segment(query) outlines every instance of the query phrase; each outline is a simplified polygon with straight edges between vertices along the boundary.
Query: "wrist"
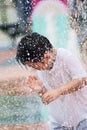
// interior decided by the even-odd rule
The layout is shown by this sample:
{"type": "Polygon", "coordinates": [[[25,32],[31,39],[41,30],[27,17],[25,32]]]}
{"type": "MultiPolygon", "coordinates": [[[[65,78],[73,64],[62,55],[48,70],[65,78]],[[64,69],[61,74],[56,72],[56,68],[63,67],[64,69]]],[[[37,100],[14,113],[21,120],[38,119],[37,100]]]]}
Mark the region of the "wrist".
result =
{"type": "Polygon", "coordinates": [[[41,87],[43,88],[39,91],[39,94],[43,95],[46,91],[47,91],[45,87],[41,87]]]}
{"type": "Polygon", "coordinates": [[[44,87],[42,87],[42,91],[41,91],[43,95],[46,91],[46,88],[44,87]]]}
{"type": "Polygon", "coordinates": [[[58,88],[57,89],[58,95],[61,95],[59,96],[64,95],[64,91],[63,91],[62,87],[58,88]]]}

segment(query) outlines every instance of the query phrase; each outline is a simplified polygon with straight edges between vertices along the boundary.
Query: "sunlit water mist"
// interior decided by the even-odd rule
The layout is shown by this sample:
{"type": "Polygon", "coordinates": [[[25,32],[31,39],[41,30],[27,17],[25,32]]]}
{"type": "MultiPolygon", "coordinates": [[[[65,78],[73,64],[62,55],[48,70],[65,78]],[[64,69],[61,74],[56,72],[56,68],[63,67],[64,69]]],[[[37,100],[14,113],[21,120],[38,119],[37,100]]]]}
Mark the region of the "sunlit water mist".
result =
{"type": "MultiPolygon", "coordinates": [[[[10,125],[23,124],[28,125],[32,123],[44,123],[48,121],[48,111],[46,107],[42,102],[41,98],[40,97],[37,93],[33,93],[30,89],[28,89],[26,84],[27,78],[30,75],[35,75],[35,70],[28,68],[29,67],[25,68],[26,67],[22,65],[20,66],[16,66],[18,68],[12,67],[9,71],[9,66],[7,72],[8,74],[9,72],[9,76],[6,77],[6,73],[4,71],[6,70],[3,70],[3,74],[5,79],[3,80],[3,77],[1,82],[0,80],[0,89],[1,87],[0,96],[0,125],[10,125]],[[13,76],[10,75],[12,75],[13,73],[13,76]],[[13,78],[15,77],[16,79],[13,78]],[[13,70],[11,69],[13,68],[13,70]],[[7,83],[7,79],[8,81],[7,83]],[[12,81],[13,79],[13,83],[12,81]],[[20,80],[17,80],[18,79],[20,80]]],[[[5,67],[4,69],[6,69],[5,67]]]]}
{"type": "Polygon", "coordinates": [[[43,123],[48,120],[47,119],[46,113],[44,113],[43,108],[43,105],[40,98],[35,96],[36,97],[32,96],[0,96],[0,125],[3,125],[1,124],[6,125],[19,124],[23,123],[21,124],[37,123],[40,123],[41,122],[43,123]],[[44,114],[44,116],[42,115],[44,114]]]}
{"type": "Polygon", "coordinates": [[[79,58],[80,58],[80,52],[78,44],[77,39],[76,33],[74,29],[69,28],[68,33],[68,37],[67,44],[66,48],[72,52],[73,54],[73,51],[75,55],[79,58]]]}
{"type": "Polygon", "coordinates": [[[82,46],[80,43],[79,45],[77,35],[74,29],[70,28],[68,31],[68,39],[66,48],[72,52],[72,54],[73,52],[75,56],[76,55],[79,59],[82,64],[84,69],[87,71],[87,61],[86,63],[87,59],[86,47],[87,49],[86,44],[86,39],[82,46]]]}
{"type": "MultiPolygon", "coordinates": [[[[32,93],[28,96],[24,95],[18,87],[16,83],[17,78],[21,79],[22,77],[26,77],[26,78],[30,75],[35,75],[35,70],[31,68],[27,67],[27,69],[25,66],[21,65],[21,66],[15,62],[15,58],[12,57],[12,59],[10,58],[6,58],[5,56],[6,59],[4,60],[3,58],[3,62],[0,62],[0,125],[19,125],[23,124],[27,125],[37,123],[43,123],[48,121],[47,113],[48,113],[46,108],[44,104],[43,104],[41,99],[39,95],[35,96],[34,97],[32,93]],[[15,78],[15,81],[11,82],[12,78],[14,80],[15,78]],[[18,90],[20,94],[17,94],[17,90],[18,90]],[[16,88],[16,92],[15,93],[14,87],[16,88]],[[9,81],[9,85],[7,82],[5,81],[9,81]],[[8,90],[7,93],[6,92],[5,94],[6,90],[8,90]],[[11,91],[12,88],[12,93],[11,91]],[[13,93],[15,94],[10,94],[13,93]],[[1,89],[2,88],[4,89],[1,89]]],[[[0,52],[7,52],[12,49],[12,41],[9,37],[8,34],[4,33],[1,30],[0,33],[0,52]]],[[[14,18],[13,20],[14,15],[10,15],[12,16],[8,22],[14,22],[14,18]]],[[[24,91],[26,88],[25,86],[24,91]]],[[[29,93],[30,91],[26,92],[29,93]]],[[[12,12],[8,13],[11,14],[11,13],[12,12]]],[[[1,24],[1,20],[0,22],[1,24]]],[[[33,127],[32,129],[34,129],[33,127]]],[[[17,39],[18,41],[18,38],[17,39]]],[[[20,84],[21,86],[21,83],[20,84]]]]}
{"type": "Polygon", "coordinates": [[[35,31],[43,35],[44,35],[50,40],[54,47],[59,48],[66,48],[76,55],[80,60],[82,63],[83,64],[84,64],[81,58],[80,53],[80,46],[78,42],[77,35],[74,29],[71,28],[70,25],[69,17],[68,12],[68,8],[65,6],[60,2],[57,3],[57,1],[51,1],[47,0],[47,1],[40,2],[34,10],[33,15],[32,13],[33,27],[33,31],[35,31]],[[50,12],[50,8],[51,6],[51,10],[50,12]]]}
{"type": "Polygon", "coordinates": [[[57,29],[55,25],[56,23],[55,24],[56,20],[55,17],[56,17],[55,13],[53,13],[49,11],[46,15],[46,19],[45,20],[47,24],[46,27],[46,34],[48,34],[48,37],[53,45],[56,46],[57,43],[55,43],[59,40],[56,40],[60,38],[56,37],[56,35],[57,29]],[[54,34],[55,34],[55,35],[54,36],[54,34]]]}
{"type": "Polygon", "coordinates": [[[46,0],[48,1],[43,1],[39,2],[39,3],[35,8],[32,14],[33,26],[33,31],[34,31],[46,36],[56,48],[61,47],[66,47],[67,38],[68,34],[67,36],[68,26],[68,10],[66,6],[60,1],[61,2],[54,0],[46,0]]]}
{"type": "Polygon", "coordinates": [[[28,67],[26,67],[22,65],[18,65],[16,66],[11,66],[10,68],[8,67],[0,68],[1,69],[0,72],[1,72],[0,77],[1,77],[0,82],[0,115],[0,125],[10,125],[23,124],[28,125],[32,123],[43,123],[47,121],[47,114],[46,109],[39,96],[40,95],[35,94],[37,96],[34,96],[34,93],[33,93],[29,90],[26,91],[27,87],[26,89],[26,85],[24,89],[24,84],[22,90],[25,90],[21,92],[21,91],[20,87],[24,79],[26,83],[26,79],[30,75],[35,75],[35,70],[32,69],[28,67]],[[18,81],[17,78],[21,79],[21,82],[18,81]],[[23,75],[26,78],[22,79],[23,75]],[[16,94],[14,89],[14,88],[16,89],[16,94]],[[18,89],[19,95],[17,92],[18,89]],[[3,76],[1,75],[3,72],[3,76]],[[17,79],[14,80],[14,78],[15,78],[17,79]],[[31,94],[28,95],[28,93],[29,93],[31,94]],[[7,92],[5,91],[8,90],[7,92]],[[13,82],[12,81],[13,78],[13,82]],[[7,81],[8,79],[8,83],[7,81]],[[27,92],[27,96],[26,95],[27,92]]]}
{"type": "MultiPolygon", "coordinates": [[[[80,60],[82,62],[80,58],[80,52],[79,48],[80,46],[78,45],[77,38],[75,31],[68,26],[69,21],[67,20],[69,19],[68,16],[61,14],[61,15],[54,12],[56,11],[51,10],[50,12],[50,10],[46,12],[45,3],[43,6],[43,2],[41,6],[39,3],[38,8],[35,9],[35,13],[32,15],[33,23],[34,23],[33,26],[33,31],[35,31],[46,36],[56,48],[57,48],[61,47],[66,48],[72,52],[70,53],[74,53],[80,60]],[[42,11],[41,8],[40,7],[42,7],[42,11]],[[42,12],[42,15],[41,13],[42,12]]],[[[54,78],[51,80],[55,81],[54,78]]],[[[52,2],[49,2],[49,5],[51,5],[50,3],[52,2]]],[[[64,110],[64,111],[68,111],[69,110],[64,110]]],[[[68,104],[64,104],[62,105],[66,105],[68,104]]],[[[67,107],[65,108],[67,109],[67,107]]],[[[61,114],[62,116],[62,113],[61,114]]]]}
{"type": "MultiPolygon", "coordinates": [[[[44,105],[43,105],[40,97],[16,96],[4,96],[0,97],[0,124],[11,124],[36,123],[47,121],[47,113],[44,108],[44,105]]],[[[55,47],[63,47],[68,49],[72,52],[73,52],[78,56],[79,56],[79,52],[78,48],[76,35],[74,31],[72,29],[67,28],[67,21],[69,20],[64,16],[62,17],[61,15],[57,17],[57,13],[56,15],[54,11],[52,14],[49,10],[46,15],[45,17],[38,17],[34,19],[35,21],[33,30],[46,35],[50,40],[55,47]],[[58,30],[58,26],[60,27],[58,30]],[[58,20],[58,21],[55,20],[59,19],[58,20]],[[67,31],[66,28],[68,29],[67,31]],[[68,31],[68,36],[67,34],[68,31]],[[44,25],[43,23],[44,21],[44,25]],[[39,29],[41,30],[38,30],[39,29]]],[[[26,67],[22,66],[21,69],[24,70],[26,76],[30,75],[30,73],[28,73],[29,68],[24,68],[26,67]]],[[[35,70],[30,71],[35,73],[35,70]]],[[[22,74],[23,72],[22,70],[22,72],[20,71],[22,74]]],[[[15,72],[15,69],[14,70],[15,72]]]]}

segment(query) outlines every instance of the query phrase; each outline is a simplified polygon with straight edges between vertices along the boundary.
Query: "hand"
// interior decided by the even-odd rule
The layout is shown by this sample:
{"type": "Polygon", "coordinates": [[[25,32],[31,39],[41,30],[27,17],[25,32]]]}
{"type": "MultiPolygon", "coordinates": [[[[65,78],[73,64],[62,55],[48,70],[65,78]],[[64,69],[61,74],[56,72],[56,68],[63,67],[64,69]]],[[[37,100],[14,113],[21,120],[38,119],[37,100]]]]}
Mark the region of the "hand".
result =
{"type": "Polygon", "coordinates": [[[48,104],[53,101],[57,99],[60,95],[60,91],[57,90],[59,89],[53,89],[55,90],[50,90],[46,92],[45,93],[42,97],[42,99],[43,103],[48,104]]]}
{"type": "Polygon", "coordinates": [[[27,86],[29,87],[33,90],[39,92],[41,91],[43,87],[42,88],[43,85],[40,79],[36,76],[29,76],[27,82],[27,86]]]}

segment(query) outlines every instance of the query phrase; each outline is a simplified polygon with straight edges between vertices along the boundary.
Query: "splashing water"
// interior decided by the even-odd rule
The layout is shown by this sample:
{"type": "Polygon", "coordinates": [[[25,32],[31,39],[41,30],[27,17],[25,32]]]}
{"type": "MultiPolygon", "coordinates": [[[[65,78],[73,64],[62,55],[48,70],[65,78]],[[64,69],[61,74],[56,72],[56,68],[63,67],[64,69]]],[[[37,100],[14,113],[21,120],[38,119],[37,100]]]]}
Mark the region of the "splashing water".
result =
{"type": "MultiPolygon", "coordinates": [[[[44,105],[43,105],[41,100],[39,97],[35,97],[17,96],[2,96],[0,99],[0,124],[15,124],[19,123],[19,124],[23,123],[26,124],[31,123],[35,123],[47,121],[47,113],[45,110],[44,105]],[[36,107],[36,111],[35,109],[36,107]]],[[[76,39],[72,30],[70,30],[71,34],[69,32],[69,36],[70,40],[68,38],[68,44],[67,41],[67,32],[68,26],[67,28],[68,22],[68,17],[64,15],[62,17],[62,14],[58,12],[58,13],[54,11],[52,12],[49,11],[50,6],[52,6],[53,5],[49,5],[48,11],[46,13],[45,18],[44,15],[40,16],[42,15],[37,16],[37,12],[34,16],[33,14],[34,27],[33,25],[33,31],[37,31],[41,33],[46,35],[50,40],[56,48],[59,47],[65,47],[69,49],[70,50],[74,51],[78,56],[79,52],[77,52],[77,47],[75,43],[78,42],[73,40],[74,39],[76,39]],[[71,38],[73,33],[73,37],[71,41],[71,38]],[[61,28],[56,28],[59,26],[61,28]]],[[[26,69],[26,73],[28,74],[28,72],[26,69]]],[[[53,8],[56,7],[57,3],[53,8]]],[[[62,9],[61,7],[60,11],[61,13],[61,9],[62,9]]],[[[65,9],[66,7],[62,8],[65,9]]]]}
{"type": "Polygon", "coordinates": [[[44,114],[45,114],[43,117],[43,103],[42,105],[41,100],[40,98],[35,96],[36,97],[32,96],[0,96],[0,125],[3,125],[1,124],[5,125],[20,124],[25,124],[38,123],[42,122],[43,124],[46,120],[47,122],[46,112],[46,110],[44,114]]]}
{"type": "Polygon", "coordinates": [[[48,1],[43,1],[39,2],[39,3],[35,8],[32,14],[33,26],[33,31],[35,31],[41,34],[46,36],[56,48],[61,47],[66,47],[67,39],[68,22],[68,10],[66,6],[60,1],[61,2],[54,0],[46,0],[48,1]],[[51,12],[50,10],[51,8],[51,12]]]}
{"type": "MultiPolygon", "coordinates": [[[[51,1],[48,0],[47,2],[49,3],[42,2],[41,4],[41,1],[37,7],[34,11],[35,11],[32,16],[33,22],[33,31],[37,31],[37,32],[42,34],[46,36],[56,48],[61,47],[69,49],[70,51],[75,53],[75,56],[76,54],[79,59],[80,57],[79,47],[77,43],[78,43],[76,34],[75,30],[72,29],[68,27],[65,26],[69,25],[67,23],[68,19],[64,14],[65,18],[64,20],[63,14],[56,13],[53,9],[52,11],[51,1]],[[46,11],[45,5],[46,7],[48,3],[49,6],[51,6],[51,11],[47,9],[46,11]],[[68,34],[68,36],[65,35],[68,34]],[[62,23],[63,20],[63,25],[62,23]],[[65,21],[65,25],[64,23],[65,21]],[[66,38],[67,37],[69,38],[66,38]]],[[[49,80],[48,79],[49,84],[53,86],[53,81],[55,81],[54,76],[51,81],[52,81],[51,84],[49,80]]],[[[66,111],[68,111],[67,106],[65,112],[66,111]]],[[[72,120],[73,116],[70,117],[71,119],[72,120]]],[[[67,100],[69,100],[68,97],[67,100]]],[[[64,105],[68,106],[66,104],[64,105]]],[[[44,77],[46,76],[45,74],[44,77]]],[[[71,123],[72,121],[70,121],[70,122],[71,123]]],[[[67,123],[66,121],[65,123],[67,123]]],[[[55,1],[54,2],[55,4],[55,1]]]]}
{"type": "Polygon", "coordinates": [[[71,27],[75,30],[77,37],[77,42],[79,47],[78,47],[80,52],[79,56],[80,54],[80,59],[85,69],[87,70],[87,65],[86,60],[87,54],[85,53],[86,47],[87,32],[87,26],[86,28],[87,24],[87,2],[86,0],[80,1],[76,0],[76,1],[73,0],[69,2],[70,4],[70,11],[71,23],[71,27]]]}
{"type": "MultiPolygon", "coordinates": [[[[4,54],[5,58],[3,61],[1,58],[0,68],[0,128],[1,130],[1,125],[21,125],[21,124],[26,125],[34,124],[38,123],[42,123],[47,122],[48,118],[47,117],[47,110],[45,106],[42,102],[40,97],[38,96],[32,96],[32,94],[28,96],[24,95],[21,95],[25,92],[22,93],[20,88],[22,81],[21,82],[19,88],[17,88],[18,86],[18,82],[13,85],[14,84],[14,80],[13,82],[8,84],[6,81],[5,82],[2,82],[3,79],[6,80],[9,80],[16,77],[21,79],[22,76],[29,76],[29,74],[34,73],[35,75],[35,70],[25,69],[25,67],[24,66],[20,67],[19,66],[15,60],[15,57],[9,58],[8,54],[6,57],[4,54]],[[18,90],[20,94],[18,96],[17,94],[17,90],[18,90]],[[1,89],[2,87],[4,90],[1,89]],[[15,91],[14,89],[15,87],[15,91]],[[12,89],[14,90],[11,90],[12,89]]],[[[7,33],[6,37],[4,33],[0,31],[0,52],[1,55],[1,51],[3,52],[7,51],[7,55],[10,49],[14,49],[12,47],[12,42],[10,38],[8,38],[8,34],[7,33]]],[[[13,8],[9,8],[11,7],[5,9],[7,9],[7,15],[6,19],[8,23],[11,23],[18,22],[17,11],[13,8]],[[14,20],[13,18],[14,16],[14,20]]],[[[26,7],[26,16],[29,16],[29,10],[31,10],[31,7],[26,7]]],[[[23,23],[25,23],[25,19],[23,22],[22,16],[18,19],[23,23]]],[[[23,4],[22,0],[17,1],[21,4],[23,4]]],[[[2,20],[0,16],[0,24],[2,24],[2,20]]],[[[10,0],[6,0],[6,2],[13,2],[10,0]]],[[[25,1],[29,4],[30,2],[30,0],[25,1]]],[[[25,91],[26,88],[21,88],[25,91]]],[[[35,130],[35,128],[31,128],[33,129],[31,130],[35,130]]],[[[0,11],[0,15],[1,17],[1,13],[0,11]]],[[[38,128],[38,127],[36,128],[37,130],[38,128]]],[[[3,17],[4,18],[5,14],[3,17]]],[[[0,6],[1,8],[1,4],[0,6]]],[[[21,13],[20,11],[19,13],[21,13]]],[[[5,20],[4,22],[6,22],[5,20]]],[[[9,82],[11,82],[10,80],[9,82]]],[[[4,12],[4,9],[3,10],[4,12]]]]}

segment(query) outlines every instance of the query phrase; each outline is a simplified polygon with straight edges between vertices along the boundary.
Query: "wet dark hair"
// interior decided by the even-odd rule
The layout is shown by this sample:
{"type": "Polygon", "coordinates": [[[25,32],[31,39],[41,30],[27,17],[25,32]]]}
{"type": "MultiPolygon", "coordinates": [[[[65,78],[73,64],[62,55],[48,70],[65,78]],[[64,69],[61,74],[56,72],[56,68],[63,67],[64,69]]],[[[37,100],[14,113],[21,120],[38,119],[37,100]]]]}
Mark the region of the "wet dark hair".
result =
{"type": "Polygon", "coordinates": [[[17,51],[16,58],[17,61],[22,63],[23,65],[26,61],[35,62],[39,62],[43,60],[44,55],[46,51],[50,51],[53,50],[53,47],[49,40],[45,37],[35,32],[30,34],[29,34],[23,37],[19,43],[17,47],[17,51]]]}

